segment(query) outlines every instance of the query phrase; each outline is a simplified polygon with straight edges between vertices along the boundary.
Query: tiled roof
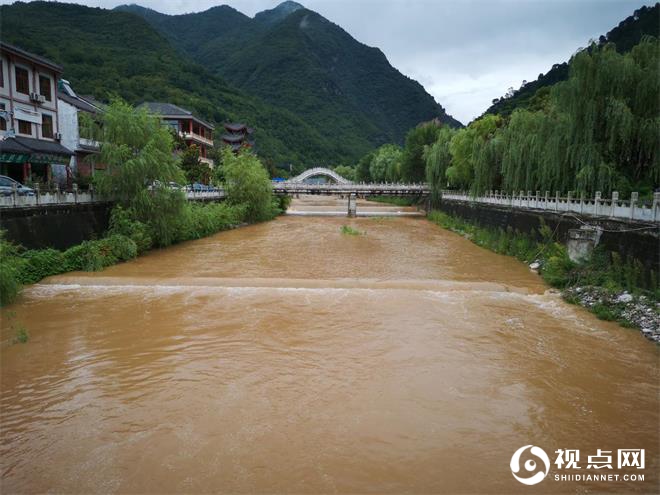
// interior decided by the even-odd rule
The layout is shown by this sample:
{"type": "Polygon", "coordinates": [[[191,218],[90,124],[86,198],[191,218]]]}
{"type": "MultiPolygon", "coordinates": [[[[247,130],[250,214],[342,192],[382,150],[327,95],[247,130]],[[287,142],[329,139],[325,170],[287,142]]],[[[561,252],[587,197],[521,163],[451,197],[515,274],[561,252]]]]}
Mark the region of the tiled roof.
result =
{"type": "Polygon", "coordinates": [[[0,140],[0,152],[6,153],[27,154],[31,153],[31,149],[28,148],[22,145],[13,138],[8,138],[0,140]]]}
{"type": "Polygon", "coordinates": [[[27,148],[32,152],[52,154],[57,154],[70,156],[74,153],[59,143],[31,138],[20,136],[16,136],[7,140],[12,139],[27,148]]]}
{"type": "Polygon", "coordinates": [[[97,107],[83,99],[70,96],[62,92],[58,92],[58,98],[72,105],[81,110],[94,114],[98,113],[102,110],[97,107]]]}
{"type": "Polygon", "coordinates": [[[141,108],[146,108],[149,112],[160,115],[164,117],[185,117],[192,118],[202,124],[213,129],[213,125],[197,117],[190,111],[176,105],[170,103],[158,102],[145,102],[138,106],[141,108]]]}

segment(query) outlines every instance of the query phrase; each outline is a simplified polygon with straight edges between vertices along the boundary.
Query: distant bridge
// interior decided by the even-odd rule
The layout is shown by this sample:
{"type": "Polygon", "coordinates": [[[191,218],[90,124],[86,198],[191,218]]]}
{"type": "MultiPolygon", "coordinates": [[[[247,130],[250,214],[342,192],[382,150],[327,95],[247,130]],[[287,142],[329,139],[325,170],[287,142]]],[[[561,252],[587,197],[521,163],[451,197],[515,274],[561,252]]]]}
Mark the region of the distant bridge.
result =
{"type": "Polygon", "coordinates": [[[330,169],[322,167],[316,167],[304,171],[304,172],[297,176],[290,179],[288,182],[300,183],[310,178],[315,177],[321,177],[321,176],[332,179],[335,183],[340,184],[349,184],[352,182],[338,174],[334,171],[330,169]]]}
{"type": "Polygon", "coordinates": [[[301,194],[324,195],[344,195],[373,196],[426,196],[431,192],[427,184],[410,184],[384,183],[380,184],[370,183],[336,183],[316,184],[290,181],[272,182],[273,193],[280,195],[301,194]]]}

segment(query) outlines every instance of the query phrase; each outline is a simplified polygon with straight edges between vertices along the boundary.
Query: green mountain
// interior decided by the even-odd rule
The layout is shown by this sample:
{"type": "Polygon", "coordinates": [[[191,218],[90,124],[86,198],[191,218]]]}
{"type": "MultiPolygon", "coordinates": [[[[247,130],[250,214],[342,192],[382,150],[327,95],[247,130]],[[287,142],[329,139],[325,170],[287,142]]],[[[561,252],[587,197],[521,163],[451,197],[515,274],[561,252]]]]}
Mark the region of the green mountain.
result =
{"type": "MultiPolygon", "coordinates": [[[[542,97],[549,92],[549,87],[558,82],[568,79],[569,73],[569,64],[565,62],[560,64],[556,64],[545,74],[540,74],[536,80],[524,84],[520,89],[511,91],[504,96],[493,101],[493,105],[486,110],[485,114],[492,114],[509,115],[517,108],[527,108],[532,109],[542,103],[542,97]]],[[[660,3],[656,3],[653,7],[643,6],[606,34],[600,37],[597,43],[601,45],[613,42],[620,53],[628,52],[645,36],[660,37],[660,3]]]]}
{"type": "MultiPolygon", "coordinates": [[[[258,151],[263,157],[275,163],[293,163],[301,167],[309,167],[320,163],[335,164],[348,158],[329,140],[321,136],[318,131],[288,110],[276,107],[231,85],[202,66],[181,55],[163,36],[141,17],[129,13],[55,2],[18,3],[0,6],[0,29],[3,41],[51,59],[64,66],[65,76],[79,94],[90,94],[102,100],[116,94],[134,104],[146,101],[167,101],[195,111],[202,117],[216,123],[228,121],[243,121],[255,126],[258,151]]],[[[222,11],[227,8],[220,7],[212,10],[222,11]]]]}
{"type": "Polygon", "coordinates": [[[318,14],[294,2],[284,2],[275,8],[259,13],[252,20],[227,6],[216,7],[201,13],[168,16],[137,6],[121,6],[116,9],[141,15],[179,50],[236,86],[273,104],[287,109],[299,116],[334,144],[342,156],[358,157],[374,147],[387,142],[402,142],[406,132],[420,122],[437,118],[452,126],[461,126],[417,82],[405,76],[391,66],[381,51],[358,42],[342,29],[318,14]]]}

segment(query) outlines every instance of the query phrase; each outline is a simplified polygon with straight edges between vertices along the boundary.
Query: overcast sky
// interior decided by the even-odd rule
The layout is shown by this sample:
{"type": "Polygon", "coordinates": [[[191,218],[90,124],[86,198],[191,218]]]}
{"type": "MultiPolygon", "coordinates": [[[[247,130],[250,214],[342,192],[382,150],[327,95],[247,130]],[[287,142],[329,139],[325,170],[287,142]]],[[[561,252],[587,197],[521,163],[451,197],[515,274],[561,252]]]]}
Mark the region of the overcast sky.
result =
{"type": "MultiPolygon", "coordinates": [[[[576,50],[609,30],[642,5],[655,3],[640,0],[343,0],[300,0],[302,4],[341,26],[360,42],[380,48],[395,68],[420,82],[452,116],[466,123],[482,113],[490,104],[492,99],[503,95],[510,86],[518,88],[523,80],[534,80],[540,72],[546,73],[553,64],[568,60],[576,50]]],[[[169,14],[203,11],[215,5],[227,4],[250,16],[262,10],[274,7],[280,0],[81,0],[74,3],[111,8],[122,3],[136,3],[169,14]]],[[[13,3],[7,0],[0,0],[0,3],[13,3]]]]}

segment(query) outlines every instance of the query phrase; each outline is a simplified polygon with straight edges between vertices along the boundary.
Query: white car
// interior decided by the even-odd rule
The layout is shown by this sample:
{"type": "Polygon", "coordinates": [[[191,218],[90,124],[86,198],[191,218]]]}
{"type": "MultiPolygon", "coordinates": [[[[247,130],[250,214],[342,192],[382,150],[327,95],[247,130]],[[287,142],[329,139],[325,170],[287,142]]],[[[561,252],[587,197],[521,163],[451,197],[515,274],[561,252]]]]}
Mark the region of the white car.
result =
{"type": "Polygon", "coordinates": [[[24,195],[31,196],[35,195],[35,191],[32,189],[7,176],[0,175],[0,195],[7,196],[12,195],[15,187],[17,195],[24,195]]]}

